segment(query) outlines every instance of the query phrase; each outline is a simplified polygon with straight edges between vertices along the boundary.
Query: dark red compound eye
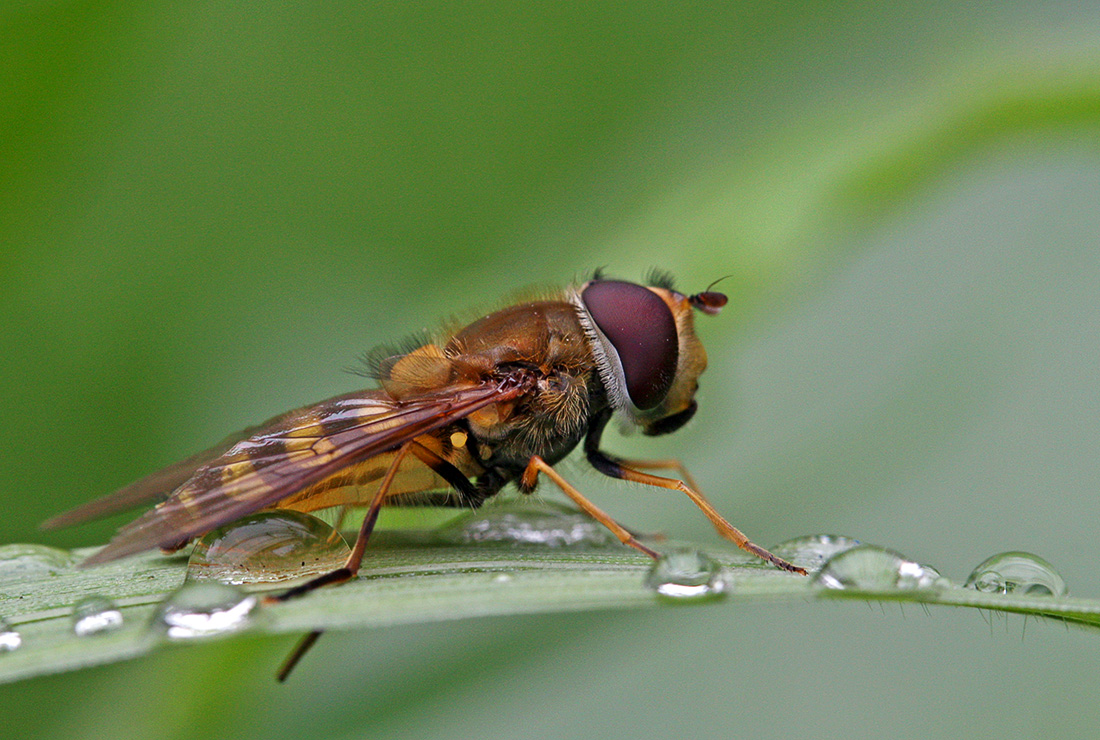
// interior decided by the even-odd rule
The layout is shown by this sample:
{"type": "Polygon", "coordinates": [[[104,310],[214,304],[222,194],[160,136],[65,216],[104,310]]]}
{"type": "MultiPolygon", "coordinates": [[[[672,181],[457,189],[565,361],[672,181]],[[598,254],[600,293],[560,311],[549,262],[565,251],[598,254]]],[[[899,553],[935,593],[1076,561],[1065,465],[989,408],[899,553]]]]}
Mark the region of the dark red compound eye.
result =
{"type": "Polygon", "coordinates": [[[644,286],[620,281],[601,280],[592,282],[582,292],[582,300],[599,330],[607,337],[617,354],[623,369],[627,393],[632,403],[640,410],[647,410],[655,407],[665,398],[673,382],[678,362],[679,343],[676,325],[671,310],[659,296],[644,286]]]}

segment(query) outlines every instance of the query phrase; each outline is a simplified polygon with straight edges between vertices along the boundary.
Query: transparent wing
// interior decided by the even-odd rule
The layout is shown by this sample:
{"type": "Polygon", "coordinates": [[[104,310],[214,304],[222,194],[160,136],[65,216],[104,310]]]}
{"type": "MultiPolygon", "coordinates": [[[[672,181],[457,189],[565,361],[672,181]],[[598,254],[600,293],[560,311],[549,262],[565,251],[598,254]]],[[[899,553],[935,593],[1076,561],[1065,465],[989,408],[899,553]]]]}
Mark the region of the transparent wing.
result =
{"type": "Polygon", "coordinates": [[[251,430],[245,430],[227,439],[215,446],[155,472],[108,495],[66,511],[41,523],[39,528],[48,530],[62,528],[101,518],[152,502],[165,500],[171,492],[188,480],[199,468],[222,455],[238,442],[249,436],[251,430]]]}
{"type": "Polygon", "coordinates": [[[290,427],[299,419],[322,406],[345,398],[364,397],[371,395],[371,391],[363,391],[331,399],[323,403],[286,412],[259,424],[246,428],[228,436],[216,445],[157,471],[109,494],[59,514],[41,523],[39,528],[47,530],[63,528],[108,516],[149,503],[163,501],[179,487],[190,479],[200,468],[222,456],[241,441],[270,430],[290,427]]]}
{"type": "Polygon", "coordinates": [[[265,507],[352,464],[397,447],[410,439],[455,422],[482,408],[519,397],[530,390],[531,380],[513,377],[394,402],[384,391],[370,391],[335,398],[279,417],[201,466],[163,502],[120,530],[105,548],[85,561],[85,565],[105,562],[155,547],[172,548],[218,526],[265,507]]]}

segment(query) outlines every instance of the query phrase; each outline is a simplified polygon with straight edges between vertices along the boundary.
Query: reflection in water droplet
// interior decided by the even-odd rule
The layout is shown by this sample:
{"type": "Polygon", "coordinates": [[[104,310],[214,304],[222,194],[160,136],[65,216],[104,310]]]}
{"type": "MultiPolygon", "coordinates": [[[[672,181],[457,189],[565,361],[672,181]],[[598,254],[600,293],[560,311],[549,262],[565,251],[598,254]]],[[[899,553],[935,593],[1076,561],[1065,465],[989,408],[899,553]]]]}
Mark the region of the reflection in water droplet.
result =
{"type": "Polygon", "coordinates": [[[196,543],[188,563],[187,579],[198,581],[217,581],[234,584],[279,582],[316,576],[342,567],[351,551],[341,535],[328,524],[315,517],[295,511],[280,510],[263,512],[244,517],[208,533],[196,543]]]}
{"type": "Polygon", "coordinates": [[[22,638],[19,632],[13,629],[9,623],[0,617],[0,652],[10,652],[15,650],[22,645],[22,638]]]}
{"type": "Polygon", "coordinates": [[[800,537],[785,541],[769,549],[773,554],[795,565],[811,571],[817,571],[832,557],[837,554],[860,545],[860,541],[843,535],[818,534],[800,537]]]}
{"type": "Polygon", "coordinates": [[[645,585],[664,597],[679,600],[693,600],[709,598],[723,594],[727,587],[720,565],[702,552],[688,548],[678,548],[661,555],[654,563],[646,577],[645,585]]]}
{"type": "Polygon", "coordinates": [[[935,569],[906,559],[894,551],[870,545],[862,545],[841,552],[829,560],[814,577],[814,584],[831,589],[876,593],[933,589],[942,583],[943,579],[935,569]]]}
{"type": "Polygon", "coordinates": [[[969,576],[964,586],[981,592],[1006,594],[1010,593],[1043,596],[1062,596],[1068,592],[1064,581],[1049,562],[1033,554],[1019,551],[1011,551],[992,556],[977,566],[969,576]]]}
{"type": "Polygon", "coordinates": [[[460,518],[437,531],[436,538],[444,543],[456,545],[497,543],[515,546],[536,545],[542,547],[594,547],[619,546],[619,541],[604,527],[582,513],[564,511],[548,506],[540,506],[532,502],[523,502],[527,505],[504,506],[480,510],[460,518]]]}
{"type": "Polygon", "coordinates": [[[256,597],[245,593],[236,587],[216,582],[198,582],[185,584],[168,598],[157,611],[154,624],[164,630],[169,639],[180,640],[209,637],[238,631],[251,624],[251,615],[258,602],[256,597]]]}
{"type": "Polygon", "coordinates": [[[111,632],[121,627],[123,623],[123,616],[114,603],[105,597],[94,595],[81,600],[74,606],[72,616],[74,634],[78,636],[87,636],[111,632]]]}
{"type": "Polygon", "coordinates": [[[75,555],[65,550],[36,544],[18,543],[0,546],[0,581],[16,580],[57,574],[74,566],[76,561],[75,555]]]}

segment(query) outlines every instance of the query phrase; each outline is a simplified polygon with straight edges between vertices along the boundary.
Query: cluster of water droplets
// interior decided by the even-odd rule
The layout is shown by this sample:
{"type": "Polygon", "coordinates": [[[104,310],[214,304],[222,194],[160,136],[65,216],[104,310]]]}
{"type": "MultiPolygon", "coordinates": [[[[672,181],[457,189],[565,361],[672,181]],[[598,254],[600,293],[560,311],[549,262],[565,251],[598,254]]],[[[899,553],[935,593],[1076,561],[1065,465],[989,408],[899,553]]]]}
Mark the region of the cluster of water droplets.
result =
{"type": "Polygon", "coordinates": [[[345,540],[329,523],[307,514],[286,510],[253,514],[211,531],[197,542],[189,558],[185,583],[163,602],[154,616],[153,626],[172,641],[200,639],[238,632],[254,625],[260,598],[238,587],[243,584],[267,584],[306,580],[342,567],[351,551],[345,540]]]}
{"type": "Polygon", "coordinates": [[[922,591],[947,587],[948,583],[935,568],[915,562],[894,551],[874,545],[864,544],[859,540],[848,536],[831,534],[815,534],[788,540],[772,548],[773,554],[809,571],[815,586],[832,590],[843,590],[870,593],[884,593],[900,591],[922,591]]]}
{"type": "MultiPolygon", "coordinates": [[[[787,541],[772,548],[774,554],[811,572],[814,585],[827,589],[871,593],[938,590],[957,587],[933,567],[915,562],[892,550],[872,545],[866,545],[851,537],[824,534],[806,536],[787,541]]],[[[966,579],[964,587],[986,593],[1017,594],[1032,596],[1059,596],[1067,593],[1065,582],[1050,563],[1038,556],[1025,552],[1013,551],[994,555],[977,566],[966,579]]]]}
{"type": "MultiPolygon", "coordinates": [[[[232,584],[262,584],[309,578],[342,567],[351,549],[330,525],[312,516],[290,511],[258,513],[212,531],[196,543],[189,561],[186,581],[157,608],[151,627],[169,640],[188,640],[238,632],[254,624],[259,598],[232,584]]],[[[823,534],[791,539],[772,548],[772,553],[812,573],[812,583],[818,588],[871,594],[934,591],[956,587],[933,567],[910,560],[896,552],[841,535],[823,534]]],[[[619,546],[609,531],[582,513],[550,506],[497,507],[470,513],[438,531],[435,541],[453,544],[499,544],[558,548],[619,546]]],[[[655,562],[645,578],[645,586],[667,600],[688,601],[711,599],[725,594],[730,585],[723,567],[704,553],[691,548],[672,548],[655,562]]],[[[1049,562],[1031,553],[1013,551],[992,556],[975,567],[963,586],[984,593],[1059,597],[1067,592],[1065,582],[1049,562]]],[[[78,559],[67,551],[38,544],[0,545],[0,581],[54,576],[72,568],[78,559]]],[[[79,600],[72,609],[72,632],[81,638],[120,630],[124,613],[107,597],[95,595],[79,600]]],[[[0,617],[0,653],[16,650],[24,643],[21,633],[0,617]]],[[[512,581],[509,573],[495,576],[502,584],[512,581]]]]}
{"type": "MultiPolygon", "coordinates": [[[[71,569],[77,563],[77,557],[69,551],[44,545],[28,543],[14,543],[0,546],[0,583],[37,579],[55,576],[71,569]]],[[[0,653],[13,651],[23,646],[23,635],[6,620],[0,617],[0,653]]]]}
{"type": "MultiPolygon", "coordinates": [[[[165,599],[155,612],[149,627],[171,641],[199,639],[241,631],[254,624],[260,600],[237,586],[244,584],[282,583],[308,579],[343,566],[351,550],[343,538],[332,526],[308,514],[283,510],[256,513],[214,530],[197,541],[190,555],[185,583],[165,599]]],[[[582,514],[550,506],[489,509],[466,517],[440,531],[439,540],[455,544],[495,543],[557,547],[618,545],[617,540],[605,529],[582,514]]],[[[79,559],[68,551],[35,544],[0,545],[0,581],[30,579],[58,574],[74,567],[79,559]]],[[[71,614],[72,633],[81,638],[113,632],[124,626],[123,610],[105,596],[91,595],[74,604],[71,614]]],[[[15,650],[23,644],[22,635],[0,618],[0,652],[15,650]]],[[[697,590],[716,590],[709,575],[697,590]]],[[[502,584],[512,580],[509,574],[497,574],[502,584]]]]}

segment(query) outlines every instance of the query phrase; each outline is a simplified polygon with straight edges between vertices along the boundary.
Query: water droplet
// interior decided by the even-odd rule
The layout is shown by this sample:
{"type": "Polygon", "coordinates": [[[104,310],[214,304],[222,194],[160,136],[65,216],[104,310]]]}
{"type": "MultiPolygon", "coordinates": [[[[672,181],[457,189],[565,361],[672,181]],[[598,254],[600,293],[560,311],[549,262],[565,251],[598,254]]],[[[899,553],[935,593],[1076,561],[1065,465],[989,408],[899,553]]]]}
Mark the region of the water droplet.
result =
{"type": "Polygon", "coordinates": [[[584,514],[536,504],[532,502],[523,502],[524,505],[507,505],[476,511],[460,518],[439,530],[435,538],[447,544],[457,545],[476,544],[501,544],[514,546],[565,547],[603,547],[621,544],[610,531],[584,514]]]}
{"type": "Polygon", "coordinates": [[[252,613],[258,602],[256,597],[245,593],[236,587],[216,582],[198,582],[185,584],[168,598],[157,611],[154,624],[165,631],[168,638],[174,640],[183,640],[208,637],[236,632],[250,625],[252,613]]]}
{"type": "Polygon", "coordinates": [[[75,556],[68,551],[43,545],[24,543],[18,543],[0,546],[0,581],[19,580],[54,575],[73,567],[76,561],[75,556]]]}
{"type": "Polygon", "coordinates": [[[645,584],[663,597],[679,600],[693,600],[709,598],[723,594],[727,587],[720,565],[702,552],[688,548],[677,548],[664,554],[654,563],[646,577],[645,584]]]}
{"type": "Polygon", "coordinates": [[[87,636],[111,632],[121,627],[123,623],[123,616],[114,603],[103,596],[93,595],[81,600],[74,606],[72,616],[74,634],[78,636],[87,636]]]}
{"type": "Polygon", "coordinates": [[[1033,554],[1019,551],[1011,551],[992,556],[976,567],[969,576],[964,586],[981,592],[1006,594],[1010,593],[1045,596],[1061,596],[1067,594],[1067,588],[1063,579],[1047,561],[1033,554]]]}
{"type": "Polygon", "coordinates": [[[10,652],[19,648],[22,644],[22,637],[18,631],[14,630],[8,622],[0,617],[0,652],[10,652]]]}
{"type": "Polygon", "coordinates": [[[330,525],[315,517],[295,511],[279,510],[250,515],[207,533],[196,543],[188,563],[187,579],[198,581],[216,581],[235,584],[272,583],[313,577],[342,567],[350,553],[350,549],[341,535],[330,525]]]}
{"type": "Polygon", "coordinates": [[[929,579],[933,585],[940,586],[946,586],[951,585],[949,581],[941,575],[938,569],[926,564],[919,564],[923,578],[929,579]]]}
{"type": "Polygon", "coordinates": [[[860,541],[843,535],[817,534],[791,539],[781,543],[770,549],[773,554],[795,565],[811,571],[817,571],[832,557],[841,552],[851,549],[860,545],[860,541]]]}
{"type": "Polygon", "coordinates": [[[906,559],[897,552],[871,545],[862,545],[840,552],[826,562],[814,577],[814,583],[825,588],[873,593],[922,590],[932,589],[941,584],[942,578],[935,569],[906,559]]]}

